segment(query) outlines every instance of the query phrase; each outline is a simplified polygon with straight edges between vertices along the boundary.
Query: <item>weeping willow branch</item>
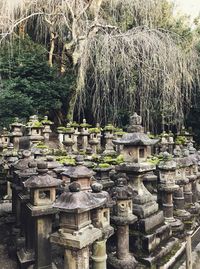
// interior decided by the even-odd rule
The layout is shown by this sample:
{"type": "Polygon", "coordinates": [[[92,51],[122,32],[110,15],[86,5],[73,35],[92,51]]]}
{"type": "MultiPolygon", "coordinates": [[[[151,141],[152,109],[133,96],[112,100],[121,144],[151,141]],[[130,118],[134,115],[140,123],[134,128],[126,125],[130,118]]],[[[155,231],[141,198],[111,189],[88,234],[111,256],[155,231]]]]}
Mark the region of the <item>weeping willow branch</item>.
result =
{"type": "Polygon", "coordinates": [[[144,27],[137,27],[125,33],[112,31],[111,33],[105,31],[88,40],[85,49],[84,57],[81,58],[81,63],[79,73],[79,79],[82,89],[79,94],[79,99],[84,107],[87,105],[87,101],[92,104],[92,112],[95,118],[98,122],[112,120],[118,123],[120,110],[126,108],[131,114],[136,108],[144,118],[145,127],[152,129],[155,124],[155,120],[159,121],[159,116],[163,115],[165,119],[165,124],[174,125],[180,125],[184,119],[184,111],[185,107],[190,107],[192,93],[191,90],[193,86],[197,70],[197,55],[194,50],[186,53],[179,47],[169,33],[163,32],[159,30],[154,30],[144,27]],[[84,84],[83,88],[83,78],[85,78],[84,84]]]}

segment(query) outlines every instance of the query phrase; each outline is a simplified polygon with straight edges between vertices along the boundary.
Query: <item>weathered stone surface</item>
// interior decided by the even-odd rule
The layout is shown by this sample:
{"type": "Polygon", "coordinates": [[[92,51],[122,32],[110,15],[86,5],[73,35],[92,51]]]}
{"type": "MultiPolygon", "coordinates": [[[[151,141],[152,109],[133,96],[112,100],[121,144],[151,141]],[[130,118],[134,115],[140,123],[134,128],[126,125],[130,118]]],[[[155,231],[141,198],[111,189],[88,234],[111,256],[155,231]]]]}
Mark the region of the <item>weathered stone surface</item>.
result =
{"type": "Polygon", "coordinates": [[[143,232],[148,232],[154,228],[160,225],[164,222],[164,218],[163,211],[160,211],[144,219],[141,219],[139,220],[137,225],[137,229],[143,232]]]}
{"type": "Polygon", "coordinates": [[[102,234],[101,230],[93,227],[91,224],[84,229],[83,230],[73,234],[63,232],[61,228],[59,231],[60,232],[54,233],[51,235],[51,242],[55,243],[62,246],[71,247],[74,249],[81,249],[91,244],[96,240],[100,238],[101,238],[102,234]]]}

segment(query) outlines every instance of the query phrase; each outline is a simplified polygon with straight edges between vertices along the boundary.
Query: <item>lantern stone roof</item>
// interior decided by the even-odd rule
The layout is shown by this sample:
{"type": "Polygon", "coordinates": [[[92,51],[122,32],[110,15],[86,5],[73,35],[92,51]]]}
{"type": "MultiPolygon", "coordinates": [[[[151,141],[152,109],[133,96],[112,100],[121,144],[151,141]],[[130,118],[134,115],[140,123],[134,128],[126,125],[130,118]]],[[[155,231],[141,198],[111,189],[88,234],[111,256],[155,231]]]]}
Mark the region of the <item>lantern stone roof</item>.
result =
{"type": "Polygon", "coordinates": [[[147,146],[156,144],[158,141],[159,140],[151,139],[149,138],[147,134],[143,133],[127,133],[123,135],[121,139],[113,140],[113,143],[116,144],[124,145],[135,146],[147,146]]]}
{"type": "Polygon", "coordinates": [[[47,159],[46,157],[48,164],[48,169],[53,169],[61,167],[63,167],[63,164],[62,164],[55,160],[56,159],[52,156],[47,156],[47,159]]]}
{"type": "Polygon", "coordinates": [[[108,193],[104,191],[101,191],[102,188],[94,188],[94,192],[88,191],[81,191],[81,186],[78,182],[74,182],[69,185],[69,191],[67,192],[62,193],[60,197],[58,198],[53,207],[58,208],[60,211],[79,213],[91,210],[95,208],[97,208],[103,205],[108,201],[109,197],[108,193]]]}
{"type": "Polygon", "coordinates": [[[38,175],[31,176],[29,179],[24,182],[24,186],[27,188],[40,188],[51,187],[55,187],[59,186],[62,182],[62,181],[49,175],[47,172],[48,172],[47,165],[47,163],[43,162],[39,162],[37,165],[37,169],[38,175]]]}
{"type": "Polygon", "coordinates": [[[23,170],[28,168],[29,166],[29,164],[31,160],[31,152],[27,150],[24,150],[22,154],[23,158],[18,161],[18,162],[13,165],[13,168],[16,170],[23,170]]]}
{"type": "Polygon", "coordinates": [[[189,157],[184,157],[180,158],[176,158],[175,160],[177,164],[177,167],[180,168],[191,166],[193,163],[191,158],[189,157]]]}
{"type": "Polygon", "coordinates": [[[156,169],[156,165],[151,163],[146,162],[136,163],[132,162],[130,163],[123,163],[119,165],[118,165],[115,167],[116,171],[121,171],[122,173],[122,171],[126,173],[142,173],[154,170],[156,169]]]}
{"type": "Polygon", "coordinates": [[[15,127],[20,127],[25,126],[23,124],[19,122],[19,118],[17,117],[16,117],[13,123],[10,124],[10,126],[15,127]]]}
{"type": "Polygon", "coordinates": [[[15,173],[18,177],[22,179],[26,178],[30,178],[28,177],[39,174],[37,173],[35,168],[30,168],[23,170],[19,170],[15,171],[15,173]]]}
{"type": "Polygon", "coordinates": [[[79,165],[77,166],[70,166],[66,169],[65,170],[62,174],[69,177],[70,178],[75,179],[82,178],[86,178],[84,177],[88,178],[92,177],[94,174],[94,172],[86,167],[87,166],[79,165]]]}

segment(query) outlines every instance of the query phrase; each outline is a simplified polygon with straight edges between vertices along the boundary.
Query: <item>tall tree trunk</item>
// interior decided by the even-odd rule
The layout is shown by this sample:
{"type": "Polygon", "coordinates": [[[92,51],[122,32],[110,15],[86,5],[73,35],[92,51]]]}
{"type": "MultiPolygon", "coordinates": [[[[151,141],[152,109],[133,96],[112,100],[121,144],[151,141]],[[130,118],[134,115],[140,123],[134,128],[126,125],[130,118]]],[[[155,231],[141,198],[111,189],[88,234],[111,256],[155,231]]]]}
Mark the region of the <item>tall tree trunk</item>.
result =
{"type": "Polygon", "coordinates": [[[53,67],[53,57],[55,46],[55,40],[57,37],[57,35],[55,33],[51,32],[50,48],[49,54],[49,58],[48,62],[50,67],[53,67]]]}

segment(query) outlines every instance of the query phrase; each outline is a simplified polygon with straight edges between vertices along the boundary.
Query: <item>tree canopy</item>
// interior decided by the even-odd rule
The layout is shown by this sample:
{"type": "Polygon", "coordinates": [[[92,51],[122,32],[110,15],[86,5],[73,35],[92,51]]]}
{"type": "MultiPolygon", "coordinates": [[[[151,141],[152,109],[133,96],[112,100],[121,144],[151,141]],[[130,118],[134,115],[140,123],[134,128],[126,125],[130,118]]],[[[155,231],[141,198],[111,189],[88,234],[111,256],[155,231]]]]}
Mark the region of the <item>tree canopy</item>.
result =
{"type": "Polygon", "coordinates": [[[20,50],[26,60],[26,64],[22,61],[17,68],[13,62],[9,68],[18,74],[12,75],[9,81],[2,76],[2,96],[8,95],[8,91],[18,94],[23,98],[28,95],[26,116],[33,111],[32,106],[40,113],[53,112],[61,122],[65,115],[69,120],[86,116],[91,122],[99,122],[105,124],[110,121],[116,124],[126,125],[128,116],[136,109],[143,117],[146,129],[156,132],[164,128],[181,127],[190,108],[199,86],[199,76],[198,72],[199,58],[197,47],[199,35],[197,31],[193,31],[188,25],[186,16],[175,18],[173,14],[173,5],[166,0],[52,0],[48,1],[14,0],[0,1],[0,26],[2,46],[8,42],[12,48],[7,55],[15,61],[19,61],[14,52],[17,42],[22,49],[22,40],[31,40],[30,47],[30,57],[27,57],[25,51],[20,50]],[[43,53],[42,57],[34,45],[40,46],[43,53]],[[37,72],[41,75],[37,80],[37,72]],[[31,58],[37,55],[35,61],[31,58]],[[43,59],[42,63],[37,59],[43,59]],[[25,75],[22,81],[23,71],[25,75]],[[46,93],[44,98],[44,88],[46,93]]]}

